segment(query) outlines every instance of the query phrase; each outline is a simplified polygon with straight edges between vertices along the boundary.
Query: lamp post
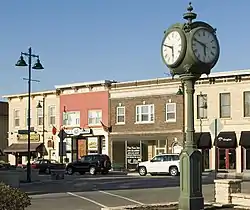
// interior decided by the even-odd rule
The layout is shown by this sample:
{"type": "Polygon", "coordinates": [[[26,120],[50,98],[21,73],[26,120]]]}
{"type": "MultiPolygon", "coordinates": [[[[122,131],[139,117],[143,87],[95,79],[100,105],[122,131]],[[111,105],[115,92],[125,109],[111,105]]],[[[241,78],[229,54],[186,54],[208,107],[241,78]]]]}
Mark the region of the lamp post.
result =
{"type": "Polygon", "coordinates": [[[183,137],[183,147],[184,147],[186,139],[185,126],[185,113],[186,115],[185,110],[185,85],[183,81],[181,84],[181,86],[179,86],[179,88],[176,94],[177,95],[178,95],[182,96],[182,100],[183,114],[183,125],[182,129],[183,137]]]}
{"type": "Polygon", "coordinates": [[[164,37],[161,46],[161,54],[163,61],[170,70],[172,77],[176,75],[180,78],[185,85],[186,97],[187,114],[186,118],[187,124],[186,139],[184,147],[180,155],[180,186],[179,209],[182,210],[197,210],[204,209],[204,200],[202,192],[202,181],[201,160],[202,162],[201,152],[197,149],[197,145],[194,140],[194,101],[195,83],[201,76],[203,74],[209,75],[212,69],[216,64],[218,60],[220,52],[219,43],[216,34],[216,29],[207,23],[200,21],[194,21],[198,15],[193,12],[193,8],[190,2],[186,13],[184,13],[183,18],[187,21],[184,23],[176,23],[170,26],[164,33],[164,37]]]}
{"type": "MultiPolygon", "coordinates": [[[[207,110],[207,99],[206,95],[204,95],[201,91],[200,94],[198,96],[202,99],[202,103],[198,108],[198,109],[202,108],[202,116],[200,110],[199,111],[200,128],[200,133],[199,138],[203,137],[202,136],[202,123],[204,122],[201,120],[207,118],[204,116],[204,112],[206,108],[207,110]]],[[[201,168],[202,166],[202,171],[203,173],[205,168],[204,163],[204,151],[205,150],[201,149],[202,157],[201,168]]],[[[198,102],[201,103],[201,101],[198,102]]]]}
{"type": "Polygon", "coordinates": [[[43,120],[42,124],[42,128],[43,144],[42,157],[44,157],[45,150],[44,152],[45,144],[45,96],[43,96],[43,99],[38,101],[37,107],[35,108],[41,109],[42,107],[42,120],[43,120]]]}
{"type": "Polygon", "coordinates": [[[32,54],[32,49],[30,48],[29,47],[28,52],[29,53],[21,52],[21,55],[19,59],[15,65],[18,67],[24,67],[28,66],[28,120],[27,125],[28,123],[28,151],[27,170],[27,182],[31,182],[31,171],[30,160],[31,156],[30,147],[30,138],[31,122],[30,118],[31,114],[31,86],[32,76],[31,78],[32,69],[36,70],[40,70],[44,69],[41,63],[40,64],[39,56],[37,55],[32,54]],[[32,58],[36,58],[37,59],[36,63],[32,66],[32,58]],[[25,55],[28,59],[28,65],[27,64],[24,59],[24,57],[25,55]]]}

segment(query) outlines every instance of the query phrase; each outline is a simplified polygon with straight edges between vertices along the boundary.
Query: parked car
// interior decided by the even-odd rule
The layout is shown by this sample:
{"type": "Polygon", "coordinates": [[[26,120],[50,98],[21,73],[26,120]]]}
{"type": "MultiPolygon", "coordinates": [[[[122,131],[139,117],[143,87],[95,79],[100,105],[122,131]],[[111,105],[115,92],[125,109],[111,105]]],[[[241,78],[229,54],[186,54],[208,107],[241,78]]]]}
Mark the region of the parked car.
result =
{"type": "Polygon", "coordinates": [[[138,172],[140,176],[144,176],[148,173],[152,175],[161,174],[169,174],[172,176],[176,176],[178,175],[180,170],[179,163],[180,163],[179,158],[179,154],[160,154],[158,155],[157,155],[150,160],[149,161],[141,162],[138,165],[138,172]]]}
{"type": "Polygon", "coordinates": [[[35,169],[39,169],[39,173],[43,173],[50,174],[51,172],[51,170],[56,169],[65,169],[65,164],[62,164],[56,161],[56,160],[43,159],[39,159],[35,161],[31,164],[31,167],[35,169]]]}
{"type": "Polygon", "coordinates": [[[94,175],[99,172],[103,174],[107,174],[111,168],[111,162],[109,156],[102,154],[94,154],[92,155],[88,155],[81,157],[82,158],[78,160],[68,164],[66,167],[66,170],[67,174],[71,175],[76,172],[79,172],[80,174],[84,174],[87,172],[88,172],[92,175],[94,175]]]}

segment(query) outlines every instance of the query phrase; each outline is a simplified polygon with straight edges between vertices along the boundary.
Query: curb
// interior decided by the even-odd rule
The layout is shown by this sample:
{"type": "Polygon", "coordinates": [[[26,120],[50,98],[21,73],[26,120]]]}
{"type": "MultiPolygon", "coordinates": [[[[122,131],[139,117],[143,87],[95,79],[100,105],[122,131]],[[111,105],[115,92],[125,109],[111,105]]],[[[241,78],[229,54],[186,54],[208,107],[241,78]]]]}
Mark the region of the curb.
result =
{"type": "MultiPolygon", "coordinates": [[[[151,207],[155,208],[162,208],[177,207],[178,203],[179,202],[169,202],[167,203],[157,203],[153,204],[137,205],[129,205],[125,206],[109,207],[101,208],[101,210],[127,210],[132,209],[137,210],[141,210],[145,209],[145,210],[151,207]]],[[[204,209],[212,209],[210,210],[217,208],[215,209],[226,208],[231,208],[235,206],[232,204],[227,204],[213,203],[209,203],[205,202],[204,205],[204,209]]],[[[242,207],[240,206],[238,207],[242,209],[242,207]]]]}

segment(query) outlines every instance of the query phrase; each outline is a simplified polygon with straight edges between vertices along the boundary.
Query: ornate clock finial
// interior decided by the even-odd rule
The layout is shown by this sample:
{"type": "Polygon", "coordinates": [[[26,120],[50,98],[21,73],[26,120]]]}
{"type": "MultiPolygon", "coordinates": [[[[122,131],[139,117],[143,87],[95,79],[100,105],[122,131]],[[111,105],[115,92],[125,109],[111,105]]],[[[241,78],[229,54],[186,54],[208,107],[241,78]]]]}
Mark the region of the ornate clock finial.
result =
{"type": "Polygon", "coordinates": [[[189,5],[187,9],[187,12],[183,14],[183,18],[187,20],[189,25],[190,24],[192,23],[192,20],[196,19],[197,15],[196,13],[192,12],[193,11],[193,7],[191,2],[189,2],[189,5]]]}

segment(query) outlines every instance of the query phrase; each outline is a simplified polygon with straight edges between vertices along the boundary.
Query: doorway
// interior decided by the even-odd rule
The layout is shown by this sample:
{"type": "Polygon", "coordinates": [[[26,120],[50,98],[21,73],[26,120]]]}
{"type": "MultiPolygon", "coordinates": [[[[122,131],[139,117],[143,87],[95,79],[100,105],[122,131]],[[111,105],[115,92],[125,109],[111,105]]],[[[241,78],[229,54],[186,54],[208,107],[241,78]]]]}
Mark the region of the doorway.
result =
{"type": "Polygon", "coordinates": [[[219,149],[218,152],[219,153],[218,156],[219,160],[217,161],[219,161],[218,166],[219,164],[219,169],[234,170],[236,169],[236,150],[234,149],[219,149]]]}

